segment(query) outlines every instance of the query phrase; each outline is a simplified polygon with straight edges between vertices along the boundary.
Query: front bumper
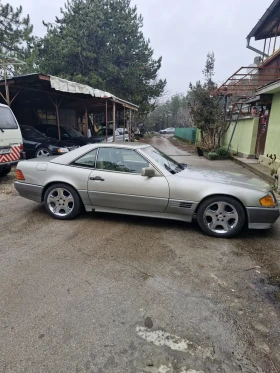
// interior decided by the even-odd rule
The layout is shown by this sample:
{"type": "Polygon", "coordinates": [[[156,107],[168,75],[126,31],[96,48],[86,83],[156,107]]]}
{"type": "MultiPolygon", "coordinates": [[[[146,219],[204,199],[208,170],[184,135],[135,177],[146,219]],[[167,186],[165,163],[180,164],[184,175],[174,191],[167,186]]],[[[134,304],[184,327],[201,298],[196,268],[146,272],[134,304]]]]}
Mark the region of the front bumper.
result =
{"type": "Polygon", "coordinates": [[[26,183],[18,181],[15,181],[14,184],[15,189],[18,191],[19,195],[23,197],[37,202],[40,203],[42,202],[43,186],[40,186],[26,183]]]}
{"type": "Polygon", "coordinates": [[[256,207],[258,208],[252,207],[248,207],[247,209],[248,221],[248,225],[249,229],[267,229],[271,227],[274,222],[278,219],[279,215],[279,207],[277,206],[273,208],[256,207]]]}

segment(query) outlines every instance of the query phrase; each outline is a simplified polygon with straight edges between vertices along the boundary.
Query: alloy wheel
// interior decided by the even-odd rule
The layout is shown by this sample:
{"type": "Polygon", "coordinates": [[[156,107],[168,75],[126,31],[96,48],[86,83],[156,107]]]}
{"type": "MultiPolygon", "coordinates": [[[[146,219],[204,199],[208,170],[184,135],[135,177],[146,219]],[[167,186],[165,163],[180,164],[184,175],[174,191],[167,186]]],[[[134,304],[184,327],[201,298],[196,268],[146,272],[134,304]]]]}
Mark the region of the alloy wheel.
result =
{"type": "Polygon", "coordinates": [[[39,149],[36,154],[36,157],[39,158],[49,156],[51,155],[49,151],[46,149],[39,149]]]}
{"type": "Polygon", "coordinates": [[[203,217],[204,221],[208,227],[212,232],[221,234],[225,234],[232,230],[236,227],[238,223],[239,217],[238,213],[235,207],[231,204],[227,202],[221,201],[216,202],[212,203],[205,209],[203,217]]]}
{"type": "Polygon", "coordinates": [[[65,217],[71,213],[73,211],[74,207],[74,198],[72,194],[66,189],[62,188],[55,188],[48,194],[47,201],[48,206],[51,212],[55,215],[61,217],[65,217]]]}

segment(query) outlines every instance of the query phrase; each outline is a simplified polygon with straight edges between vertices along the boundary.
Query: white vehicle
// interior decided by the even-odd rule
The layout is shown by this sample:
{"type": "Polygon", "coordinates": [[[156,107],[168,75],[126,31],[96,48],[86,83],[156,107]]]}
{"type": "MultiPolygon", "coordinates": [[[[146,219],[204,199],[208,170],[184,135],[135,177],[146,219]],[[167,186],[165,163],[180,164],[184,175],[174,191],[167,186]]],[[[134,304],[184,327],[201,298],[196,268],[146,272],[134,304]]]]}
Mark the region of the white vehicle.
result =
{"type": "MultiPolygon", "coordinates": [[[[129,141],[129,137],[127,129],[119,128],[118,127],[115,131],[115,141],[118,142],[129,141]]],[[[113,136],[109,136],[111,137],[108,137],[108,142],[113,142],[113,136]]]]}
{"type": "MultiPolygon", "coordinates": [[[[126,128],[124,129],[120,127],[115,130],[115,142],[118,142],[129,141],[129,136],[128,132],[126,128]]],[[[94,137],[91,138],[95,140],[95,142],[106,142],[106,128],[104,127],[100,129],[99,130],[94,137]]],[[[107,135],[108,137],[107,142],[112,142],[114,141],[113,136],[113,129],[109,128],[107,130],[107,135]]]]}
{"type": "Polygon", "coordinates": [[[0,176],[7,175],[10,171],[12,165],[17,164],[21,157],[23,150],[23,142],[21,132],[19,126],[15,117],[11,109],[6,105],[0,104],[0,176]]]}
{"type": "Polygon", "coordinates": [[[167,128],[159,131],[161,135],[162,134],[174,134],[175,132],[175,128],[173,127],[169,127],[171,128],[167,128]]]}

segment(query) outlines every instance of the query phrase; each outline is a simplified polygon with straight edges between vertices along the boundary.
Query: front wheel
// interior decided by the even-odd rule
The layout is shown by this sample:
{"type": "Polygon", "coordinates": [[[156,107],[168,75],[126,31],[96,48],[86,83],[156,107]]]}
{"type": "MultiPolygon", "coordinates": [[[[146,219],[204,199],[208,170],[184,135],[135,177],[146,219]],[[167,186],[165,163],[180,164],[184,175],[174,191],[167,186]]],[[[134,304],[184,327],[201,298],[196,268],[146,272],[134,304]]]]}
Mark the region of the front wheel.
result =
{"type": "Polygon", "coordinates": [[[226,238],[236,236],[241,230],[244,226],[245,222],[245,212],[243,207],[240,202],[231,197],[223,196],[214,196],[207,199],[200,204],[197,213],[197,220],[200,227],[204,232],[211,236],[218,237],[222,237],[226,238]]]}
{"type": "Polygon", "coordinates": [[[49,214],[58,219],[65,220],[69,220],[74,218],[79,215],[81,211],[82,205],[80,198],[78,194],[74,188],[66,184],[61,183],[57,183],[50,186],[46,191],[44,198],[44,203],[45,207],[49,214]]]}
{"type": "Polygon", "coordinates": [[[37,150],[35,154],[35,157],[38,158],[45,157],[53,155],[52,154],[50,150],[46,148],[41,148],[37,150]]]}

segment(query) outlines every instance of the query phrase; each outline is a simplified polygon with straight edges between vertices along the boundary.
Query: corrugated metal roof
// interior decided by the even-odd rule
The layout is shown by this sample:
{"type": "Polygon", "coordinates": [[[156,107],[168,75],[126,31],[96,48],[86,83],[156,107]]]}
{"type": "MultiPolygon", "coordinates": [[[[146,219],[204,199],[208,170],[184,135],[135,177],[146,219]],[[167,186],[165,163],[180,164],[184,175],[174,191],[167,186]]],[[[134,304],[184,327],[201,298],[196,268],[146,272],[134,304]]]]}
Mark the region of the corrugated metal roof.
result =
{"type": "Polygon", "coordinates": [[[50,83],[52,88],[59,91],[71,93],[85,94],[89,94],[93,97],[104,98],[111,98],[116,99],[116,97],[110,93],[108,92],[93,88],[87,85],[82,84],[71,81],[57,77],[53,76],[50,76],[50,83]]]}
{"type": "MultiPolygon", "coordinates": [[[[30,84],[34,84],[37,80],[44,81],[48,84],[49,82],[49,88],[62,92],[73,94],[80,94],[89,95],[95,98],[107,98],[120,104],[126,107],[128,107],[134,110],[138,110],[139,106],[132,103],[119,98],[112,94],[108,92],[97,89],[89,86],[57,77],[45,74],[35,73],[30,74],[22,75],[11,77],[6,80],[11,83],[30,84]]],[[[0,85],[4,85],[4,80],[0,80],[0,85]]]]}
{"type": "Polygon", "coordinates": [[[275,37],[275,35],[279,36],[280,34],[280,0],[274,0],[258,22],[252,30],[248,35],[247,38],[251,38],[254,37],[256,41],[257,40],[261,40],[266,38],[275,37]]]}

